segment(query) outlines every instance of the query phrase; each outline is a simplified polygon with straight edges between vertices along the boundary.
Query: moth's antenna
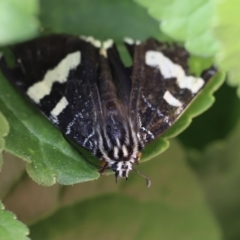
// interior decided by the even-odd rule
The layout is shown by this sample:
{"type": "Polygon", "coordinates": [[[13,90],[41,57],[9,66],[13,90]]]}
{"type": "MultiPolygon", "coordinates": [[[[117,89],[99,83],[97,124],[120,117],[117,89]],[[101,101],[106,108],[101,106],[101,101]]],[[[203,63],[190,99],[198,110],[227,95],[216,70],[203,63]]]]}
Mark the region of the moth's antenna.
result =
{"type": "Polygon", "coordinates": [[[139,174],[140,176],[144,177],[146,181],[147,187],[150,187],[151,186],[151,182],[150,178],[143,174],[139,171],[137,169],[133,168],[133,170],[139,174]]]}

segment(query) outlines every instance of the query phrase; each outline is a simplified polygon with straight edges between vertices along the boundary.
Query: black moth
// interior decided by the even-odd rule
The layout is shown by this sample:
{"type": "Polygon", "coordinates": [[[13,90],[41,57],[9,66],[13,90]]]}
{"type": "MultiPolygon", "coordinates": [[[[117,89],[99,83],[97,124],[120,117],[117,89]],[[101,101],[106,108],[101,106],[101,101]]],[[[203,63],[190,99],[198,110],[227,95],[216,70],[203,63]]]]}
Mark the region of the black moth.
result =
{"type": "Polygon", "coordinates": [[[15,67],[9,67],[3,56],[0,61],[0,68],[8,79],[31,99],[48,119],[67,136],[99,158],[101,162],[100,174],[107,169],[111,169],[115,172],[116,180],[120,177],[127,178],[134,165],[138,163],[144,146],[159,136],[173,124],[208,81],[217,71],[212,67],[203,71],[199,78],[189,74],[188,61],[189,53],[182,47],[160,42],[154,39],[149,39],[141,43],[128,38],[125,39],[125,44],[133,60],[133,65],[127,68],[123,64],[113,40],[108,40],[102,43],[90,37],[80,37],[64,34],[55,34],[49,36],[36,39],[17,45],[12,49],[16,59],[15,67]]]}

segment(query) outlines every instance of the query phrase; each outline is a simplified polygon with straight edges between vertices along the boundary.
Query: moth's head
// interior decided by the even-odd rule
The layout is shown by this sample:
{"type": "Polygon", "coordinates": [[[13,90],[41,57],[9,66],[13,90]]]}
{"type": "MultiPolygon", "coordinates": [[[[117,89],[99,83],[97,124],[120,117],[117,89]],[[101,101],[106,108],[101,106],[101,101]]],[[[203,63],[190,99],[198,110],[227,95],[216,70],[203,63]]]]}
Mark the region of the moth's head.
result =
{"type": "Polygon", "coordinates": [[[111,166],[111,168],[115,173],[116,180],[117,182],[118,178],[126,178],[127,181],[129,173],[129,172],[133,170],[133,162],[127,161],[119,161],[115,163],[111,166]]]}
{"type": "Polygon", "coordinates": [[[146,176],[133,167],[134,164],[138,164],[139,160],[140,160],[141,154],[139,151],[138,153],[133,155],[133,154],[129,156],[126,156],[125,159],[110,159],[109,157],[106,159],[102,159],[102,167],[99,172],[102,174],[108,169],[112,169],[115,173],[115,177],[116,181],[117,182],[119,178],[124,178],[127,180],[128,180],[129,172],[133,170],[146,179],[147,186],[150,187],[151,183],[151,180],[146,176]]]}
{"type": "Polygon", "coordinates": [[[136,157],[127,161],[118,161],[114,162],[111,166],[111,168],[115,173],[116,183],[118,180],[118,178],[125,178],[127,181],[129,174],[129,172],[133,170],[146,179],[147,184],[148,188],[151,184],[151,180],[148,177],[144,175],[134,168],[133,167],[134,164],[138,164],[138,162],[140,158],[141,154],[138,154],[136,157]]]}
{"type": "Polygon", "coordinates": [[[139,153],[132,154],[128,156],[124,156],[126,157],[123,159],[116,160],[112,165],[111,163],[111,168],[115,173],[116,183],[118,179],[119,178],[125,178],[127,181],[129,173],[129,172],[133,170],[133,165],[138,163],[139,162],[141,155],[140,151],[139,153]]]}

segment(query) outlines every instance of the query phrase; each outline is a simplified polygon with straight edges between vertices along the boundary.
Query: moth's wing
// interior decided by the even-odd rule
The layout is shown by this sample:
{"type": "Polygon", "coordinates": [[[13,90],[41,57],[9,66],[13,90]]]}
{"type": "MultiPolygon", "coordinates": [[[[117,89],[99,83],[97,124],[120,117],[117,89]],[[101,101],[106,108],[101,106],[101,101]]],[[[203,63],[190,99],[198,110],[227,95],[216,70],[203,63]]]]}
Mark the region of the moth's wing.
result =
{"type": "Polygon", "coordinates": [[[94,152],[96,148],[96,135],[94,129],[99,120],[101,108],[99,104],[97,84],[97,72],[99,57],[99,48],[94,46],[92,43],[74,36],[61,34],[57,34],[29,41],[18,45],[13,48],[13,54],[15,55],[17,64],[13,67],[9,67],[4,58],[1,58],[0,65],[2,71],[10,81],[29,97],[37,106],[42,113],[57,127],[66,135],[90,151],[94,152]]]}
{"type": "Polygon", "coordinates": [[[200,77],[193,76],[189,73],[188,62],[189,54],[184,48],[176,45],[171,45],[152,39],[150,39],[140,44],[130,44],[126,43],[131,50],[131,52],[134,47],[132,79],[132,85],[130,109],[132,116],[138,123],[146,143],[159,136],[173,124],[212,76],[216,73],[216,69],[212,67],[203,71],[200,77]]]}

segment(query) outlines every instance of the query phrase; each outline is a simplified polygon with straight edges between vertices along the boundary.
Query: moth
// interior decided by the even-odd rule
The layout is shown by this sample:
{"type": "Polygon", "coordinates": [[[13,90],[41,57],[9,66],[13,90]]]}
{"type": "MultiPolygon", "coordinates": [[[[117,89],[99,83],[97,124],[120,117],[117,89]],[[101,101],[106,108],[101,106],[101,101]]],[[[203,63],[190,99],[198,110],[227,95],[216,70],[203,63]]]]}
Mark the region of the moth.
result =
{"type": "MultiPolygon", "coordinates": [[[[0,67],[7,79],[29,98],[39,109],[64,135],[89,151],[101,161],[100,174],[111,168],[115,173],[116,182],[119,177],[127,179],[131,170],[135,170],[133,165],[138,164],[144,146],[157,138],[172,126],[206,84],[216,73],[214,66],[204,70],[200,77],[190,74],[188,64],[189,53],[183,48],[175,44],[170,44],[151,39],[141,42],[126,38],[124,43],[132,59],[132,67],[124,66],[115,44],[111,39],[102,43],[92,37],[81,37],[65,34],[55,34],[43,37],[13,46],[12,51],[17,62],[12,68],[8,65],[6,59],[2,56],[0,60],[0,67]]],[[[150,180],[146,177],[149,185],[150,180]]]]}

